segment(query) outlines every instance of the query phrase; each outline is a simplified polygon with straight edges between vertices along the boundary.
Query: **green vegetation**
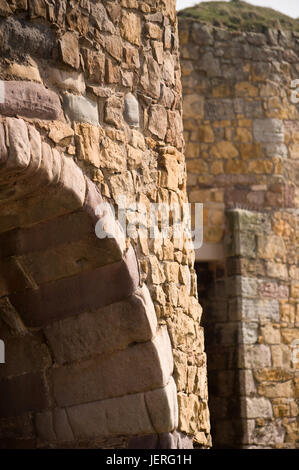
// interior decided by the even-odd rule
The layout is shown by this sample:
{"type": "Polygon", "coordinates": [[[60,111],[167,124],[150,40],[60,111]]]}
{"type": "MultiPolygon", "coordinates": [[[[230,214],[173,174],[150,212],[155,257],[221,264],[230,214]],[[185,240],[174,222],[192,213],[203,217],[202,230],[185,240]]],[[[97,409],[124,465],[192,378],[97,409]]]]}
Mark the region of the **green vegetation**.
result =
{"type": "Polygon", "coordinates": [[[270,8],[255,6],[239,0],[232,0],[228,2],[219,1],[215,2],[204,2],[192,7],[184,9],[178,12],[178,16],[186,18],[191,18],[199,20],[201,22],[211,24],[215,26],[224,27],[230,30],[237,31],[242,31],[263,32],[268,28],[280,29],[284,30],[299,31],[299,19],[293,19],[277,11],[270,8]]]}

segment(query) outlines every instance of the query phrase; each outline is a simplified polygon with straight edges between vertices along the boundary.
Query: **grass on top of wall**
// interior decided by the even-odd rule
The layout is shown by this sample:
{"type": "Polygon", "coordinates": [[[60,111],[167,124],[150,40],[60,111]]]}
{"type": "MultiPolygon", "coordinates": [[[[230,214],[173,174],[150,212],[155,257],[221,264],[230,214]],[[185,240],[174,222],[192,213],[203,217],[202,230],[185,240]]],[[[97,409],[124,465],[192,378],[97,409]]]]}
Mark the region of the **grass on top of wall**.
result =
{"type": "Polygon", "coordinates": [[[240,31],[263,32],[267,29],[277,29],[295,31],[299,31],[299,19],[293,19],[273,9],[264,7],[260,7],[238,0],[232,0],[228,2],[219,1],[215,2],[203,2],[197,5],[179,11],[177,16],[185,18],[196,19],[201,22],[211,24],[220,27],[224,27],[233,31],[240,31]]]}

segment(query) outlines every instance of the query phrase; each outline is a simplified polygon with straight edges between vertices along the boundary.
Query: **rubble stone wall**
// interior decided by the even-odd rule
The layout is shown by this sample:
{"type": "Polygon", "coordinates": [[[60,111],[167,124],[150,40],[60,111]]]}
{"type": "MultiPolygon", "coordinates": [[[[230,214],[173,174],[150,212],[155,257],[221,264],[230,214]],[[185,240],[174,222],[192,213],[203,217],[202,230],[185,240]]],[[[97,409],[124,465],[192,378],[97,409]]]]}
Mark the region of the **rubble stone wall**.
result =
{"type": "Polygon", "coordinates": [[[299,107],[294,101],[292,81],[299,78],[299,38],[297,33],[269,30],[263,34],[234,32],[201,24],[195,20],[179,18],[179,28],[183,94],[184,100],[183,111],[188,179],[188,192],[190,201],[204,203],[204,246],[196,252],[199,292],[204,311],[203,322],[206,334],[208,366],[209,400],[213,444],[217,447],[273,447],[292,448],[298,446],[298,344],[299,340],[298,265],[298,247],[299,107]]]}
{"type": "Polygon", "coordinates": [[[0,257],[0,338],[4,341],[6,362],[0,365],[0,447],[123,447],[128,445],[173,447],[210,445],[205,353],[200,307],[198,303],[193,251],[188,249],[184,239],[124,239],[114,215],[97,209],[106,200],[114,206],[119,195],[126,195],[128,202],[141,202],[148,208],[151,203],[183,203],[187,201],[181,109],[181,87],[175,2],[166,0],[73,1],[14,0],[0,2],[0,257]],[[100,239],[95,236],[95,226],[106,215],[111,238],[100,239]]]}

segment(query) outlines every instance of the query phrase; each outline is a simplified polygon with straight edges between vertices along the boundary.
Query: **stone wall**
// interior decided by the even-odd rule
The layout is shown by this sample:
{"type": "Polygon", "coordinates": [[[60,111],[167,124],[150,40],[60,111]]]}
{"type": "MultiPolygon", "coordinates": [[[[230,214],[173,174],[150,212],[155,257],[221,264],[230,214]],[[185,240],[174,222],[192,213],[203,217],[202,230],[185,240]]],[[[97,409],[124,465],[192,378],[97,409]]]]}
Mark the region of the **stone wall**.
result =
{"type": "Polygon", "coordinates": [[[190,201],[204,203],[204,245],[196,252],[199,292],[204,311],[203,322],[206,329],[209,393],[213,444],[217,447],[272,447],[292,448],[298,446],[298,344],[299,340],[298,265],[298,204],[299,108],[291,99],[291,82],[299,77],[299,42],[297,33],[269,30],[262,34],[234,32],[201,24],[194,20],[181,18],[179,22],[184,105],[183,110],[188,178],[188,190],[190,201]]]}
{"type": "Polygon", "coordinates": [[[105,200],[115,205],[119,195],[125,195],[130,202],[183,204],[187,199],[181,112],[181,89],[175,2],[164,0],[75,1],[14,0],[0,2],[0,21],[0,181],[0,337],[5,343],[6,363],[0,365],[0,447],[122,447],[126,446],[179,447],[195,444],[204,447],[210,445],[203,329],[200,325],[201,309],[198,303],[193,251],[187,249],[184,239],[164,239],[125,238],[112,213],[101,208],[105,200]],[[107,221],[110,238],[100,239],[95,236],[95,226],[107,221]]]}

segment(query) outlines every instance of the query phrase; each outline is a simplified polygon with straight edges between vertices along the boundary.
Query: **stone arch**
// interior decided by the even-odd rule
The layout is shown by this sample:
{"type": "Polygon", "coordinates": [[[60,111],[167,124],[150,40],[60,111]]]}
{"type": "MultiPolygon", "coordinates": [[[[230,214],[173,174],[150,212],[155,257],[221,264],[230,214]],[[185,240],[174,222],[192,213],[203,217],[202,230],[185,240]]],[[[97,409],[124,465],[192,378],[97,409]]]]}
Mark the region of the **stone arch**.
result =
{"type": "MultiPolygon", "coordinates": [[[[133,247],[127,245],[114,218],[109,225],[112,232],[110,238],[98,239],[95,233],[95,225],[101,216],[97,214],[97,207],[104,201],[97,187],[81,170],[74,161],[49,146],[36,129],[21,118],[3,117],[0,129],[1,155],[0,179],[1,183],[0,195],[0,240],[2,264],[0,301],[2,317],[7,333],[4,338],[11,360],[1,367],[1,400],[0,413],[7,425],[28,419],[27,414],[34,411],[38,439],[45,445],[60,445],[93,439],[102,440],[103,444],[116,436],[120,436],[124,439],[134,435],[157,434],[173,431],[178,423],[176,387],[172,377],[173,369],[172,349],[166,327],[158,327],[154,307],[146,284],[141,285],[138,264],[133,247]]],[[[42,106],[52,113],[56,104],[51,93],[38,84],[3,83],[7,99],[1,106],[1,112],[9,116],[18,112],[38,118],[42,106]],[[26,108],[24,94],[30,97],[26,108]]]]}

